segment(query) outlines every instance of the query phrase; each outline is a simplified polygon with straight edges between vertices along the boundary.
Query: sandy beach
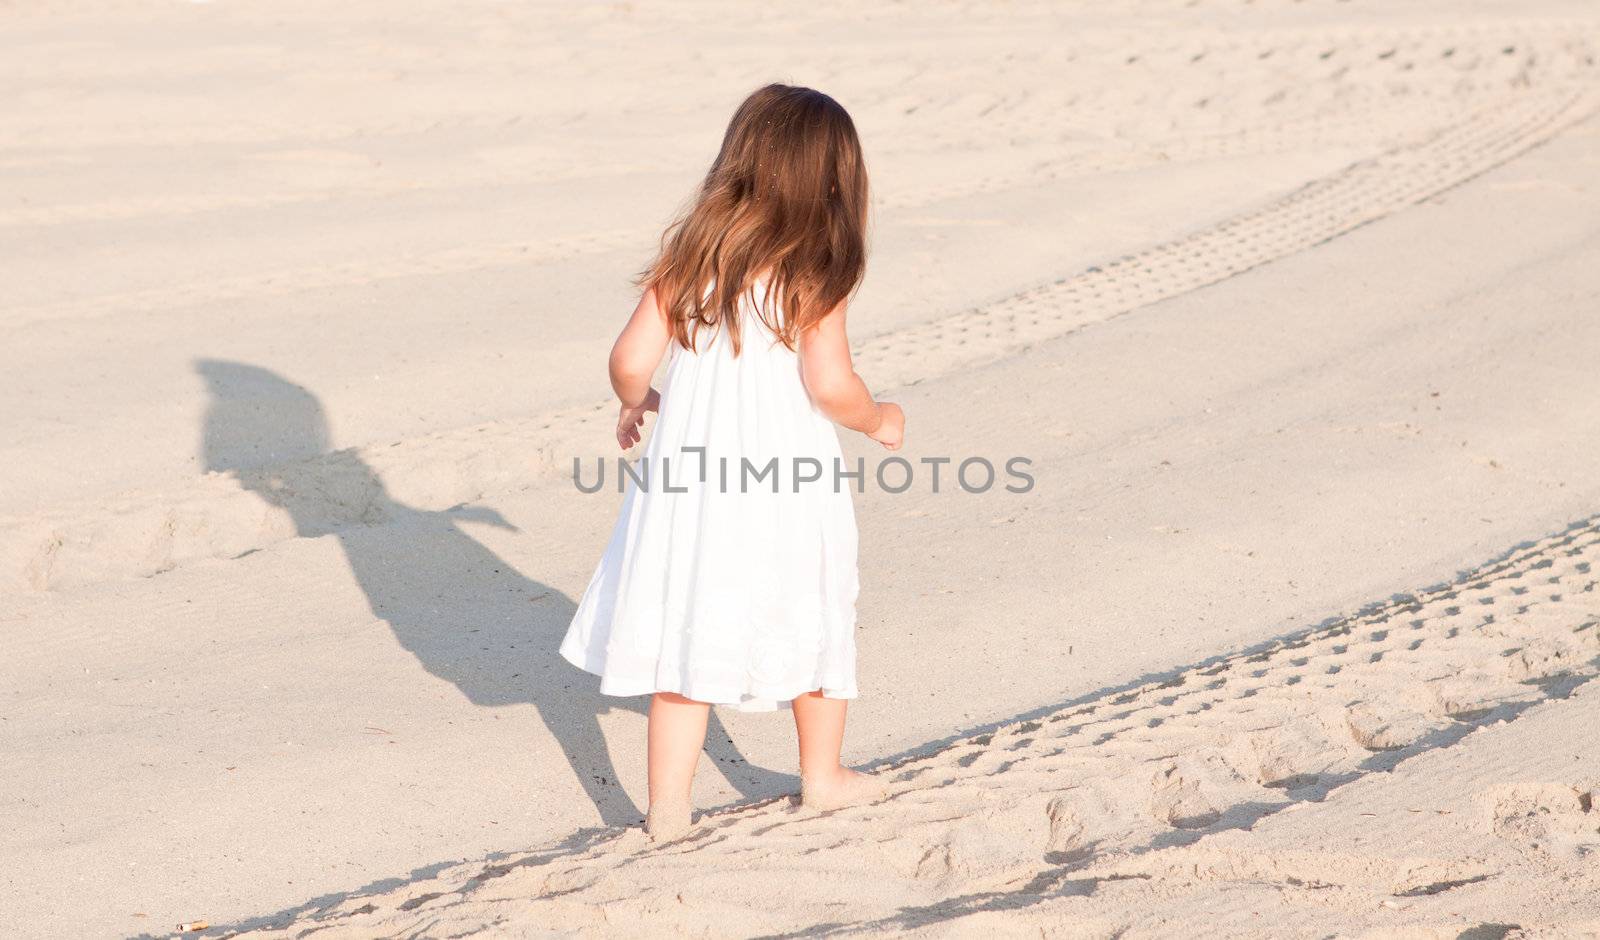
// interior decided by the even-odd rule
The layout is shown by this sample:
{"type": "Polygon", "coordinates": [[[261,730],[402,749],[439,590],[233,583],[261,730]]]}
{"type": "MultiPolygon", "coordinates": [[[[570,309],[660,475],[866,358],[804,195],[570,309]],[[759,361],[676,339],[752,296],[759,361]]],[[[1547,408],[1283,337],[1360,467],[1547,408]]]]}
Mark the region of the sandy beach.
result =
{"type": "MultiPolygon", "coordinates": [[[[158,937],[203,920],[202,936],[582,936],[1575,937],[1600,934],[1600,370],[1600,8],[1567,0],[1311,0],[777,5],[758,15],[737,4],[51,3],[0,6],[0,311],[0,801],[0,934],[23,937],[158,937]],[[643,837],[645,699],[611,699],[555,652],[616,515],[616,492],[579,493],[571,467],[613,453],[605,354],[634,301],[631,279],[714,152],[727,113],[752,87],[775,79],[825,88],[856,116],[873,176],[872,261],[850,317],[859,370],[910,415],[907,460],[1027,457],[1036,484],[1026,492],[869,488],[855,499],[861,532],[860,679],[845,755],[889,780],[887,800],[827,814],[800,809],[789,717],[717,709],[694,797],[707,814],[683,842],[651,847],[643,837]]],[[[876,461],[871,443],[845,434],[846,453],[876,461]]]]}

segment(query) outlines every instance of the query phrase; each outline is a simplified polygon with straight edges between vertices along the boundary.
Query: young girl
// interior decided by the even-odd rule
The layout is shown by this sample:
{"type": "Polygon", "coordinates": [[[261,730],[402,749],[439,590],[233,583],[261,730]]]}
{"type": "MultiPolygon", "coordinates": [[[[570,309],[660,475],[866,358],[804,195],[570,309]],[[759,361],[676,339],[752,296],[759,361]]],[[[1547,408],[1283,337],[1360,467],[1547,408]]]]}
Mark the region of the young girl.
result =
{"type": "Polygon", "coordinates": [[[620,403],[616,440],[625,451],[640,440],[645,413],[660,410],[653,436],[631,475],[618,522],[560,649],[568,661],[602,677],[602,693],[623,696],[649,694],[647,831],[653,840],[671,839],[690,828],[690,784],[704,741],[711,703],[764,711],[791,703],[798,737],[802,803],[825,809],[874,798],[881,784],[839,763],[848,699],[855,696],[856,529],[849,491],[856,467],[844,464],[833,422],[865,434],[892,451],[901,447],[904,418],[896,404],[876,402],[852,366],[845,326],[845,304],[864,274],[868,183],[859,141],[848,113],[830,97],[814,90],[773,84],[756,91],[738,108],[692,207],[667,230],[658,256],[640,280],[645,292],[610,353],[610,377],[620,403]],[[671,355],[659,395],[649,381],[670,345],[671,355]]]}

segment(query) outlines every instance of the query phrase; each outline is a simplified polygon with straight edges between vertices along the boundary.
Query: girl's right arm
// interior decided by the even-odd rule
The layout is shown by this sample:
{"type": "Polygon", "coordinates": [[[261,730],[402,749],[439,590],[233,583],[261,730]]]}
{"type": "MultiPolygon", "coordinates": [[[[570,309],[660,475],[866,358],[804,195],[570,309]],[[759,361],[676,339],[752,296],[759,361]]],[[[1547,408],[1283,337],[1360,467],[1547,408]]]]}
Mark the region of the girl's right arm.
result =
{"type": "Polygon", "coordinates": [[[898,450],[903,441],[904,417],[902,410],[893,403],[875,401],[865,383],[854,370],[845,327],[845,305],[842,304],[798,338],[798,348],[803,382],[812,401],[828,418],[845,427],[864,433],[890,450],[898,450]]]}
{"type": "Polygon", "coordinates": [[[659,406],[659,394],[650,385],[650,379],[666,350],[672,335],[666,316],[657,302],[655,289],[651,288],[644,293],[631,317],[616,341],[609,358],[609,371],[612,386],[620,402],[619,416],[616,434],[620,448],[626,450],[639,441],[645,414],[656,411],[659,406]]]}

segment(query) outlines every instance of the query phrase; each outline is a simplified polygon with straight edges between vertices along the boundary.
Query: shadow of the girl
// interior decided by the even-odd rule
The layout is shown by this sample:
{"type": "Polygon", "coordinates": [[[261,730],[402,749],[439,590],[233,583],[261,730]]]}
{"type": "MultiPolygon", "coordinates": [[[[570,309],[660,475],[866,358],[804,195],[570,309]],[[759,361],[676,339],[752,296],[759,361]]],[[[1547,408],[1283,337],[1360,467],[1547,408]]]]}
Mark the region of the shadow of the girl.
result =
{"type": "MultiPolygon", "coordinates": [[[[335,535],[374,614],[389,624],[398,642],[432,675],[453,684],[472,703],[489,708],[531,702],[606,825],[635,823],[642,813],[620,786],[598,717],[614,707],[643,712],[649,699],[600,696],[596,681],[562,661],[556,651],[576,605],[565,593],[524,575],[464,529],[463,524],[483,524],[516,531],[498,512],[480,506],[439,511],[414,508],[389,497],[382,479],[352,451],[330,452],[325,415],[315,395],[267,370],[236,362],[201,360],[195,365],[210,394],[201,445],[207,469],[231,473],[248,489],[289,513],[299,536],[335,535]]],[[[771,795],[792,786],[792,778],[748,765],[713,712],[706,750],[733,787],[744,797],[771,795]]]]}

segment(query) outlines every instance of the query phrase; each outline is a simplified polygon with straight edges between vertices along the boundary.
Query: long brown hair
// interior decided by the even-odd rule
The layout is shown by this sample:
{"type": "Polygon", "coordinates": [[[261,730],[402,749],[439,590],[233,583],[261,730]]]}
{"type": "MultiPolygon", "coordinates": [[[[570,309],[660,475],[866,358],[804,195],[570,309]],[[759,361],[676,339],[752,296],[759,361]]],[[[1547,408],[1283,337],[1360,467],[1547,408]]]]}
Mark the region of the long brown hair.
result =
{"type": "Polygon", "coordinates": [[[858,286],[864,273],[868,181],[860,144],[851,117],[833,98],[812,89],[772,83],[754,92],[740,105],[729,123],[719,152],[690,207],[663,234],[659,254],[640,277],[640,285],[653,288],[678,342],[691,350],[700,327],[728,329],[736,355],[742,346],[737,302],[764,278],[766,295],[754,309],[763,322],[791,350],[799,336],[837,307],[858,286]]]}

